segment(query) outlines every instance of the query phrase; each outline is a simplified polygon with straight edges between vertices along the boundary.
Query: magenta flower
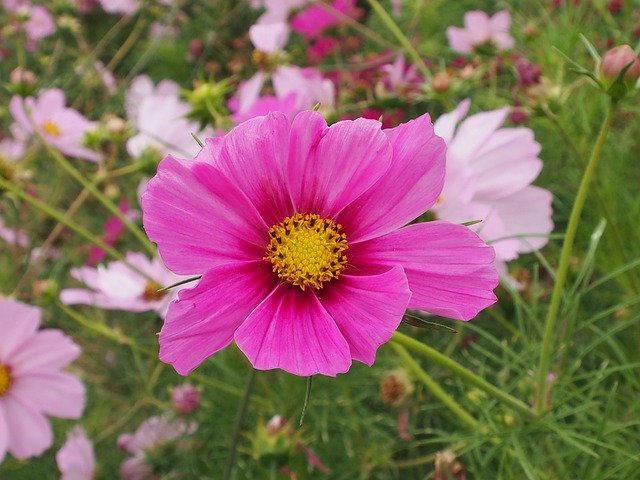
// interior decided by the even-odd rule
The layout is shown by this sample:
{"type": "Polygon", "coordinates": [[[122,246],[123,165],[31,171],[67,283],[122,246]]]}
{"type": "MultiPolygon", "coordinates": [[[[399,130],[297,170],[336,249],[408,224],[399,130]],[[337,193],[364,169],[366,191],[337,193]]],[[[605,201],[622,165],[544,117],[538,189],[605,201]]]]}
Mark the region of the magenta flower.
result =
{"type": "Polygon", "coordinates": [[[125,460],[121,463],[120,474],[126,480],[143,480],[155,478],[151,465],[147,456],[159,447],[171,443],[176,442],[194,432],[198,425],[194,422],[186,422],[181,419],[172,420],[167,412],[158,416],[151,417],[141,424],[135,433],[126,433],[119,436],[117,442],[119,448],[134,456],[125,460]]]}
{"type": "Polygon", "coordinates": [[[542,169],[542,162],[538,157],[540,146],[535,140],[533,130],[526,128],[500,128],[509,113],[508,108],[479,113],[470,116],[458,125],[469,109],[470,101],[465,99],[453,112],[442,116],[435,122],[435,130],[447,143],[447,170],[444,188],[441,196],[434,209],[437,218],[459,223],[472,220],[483,220],[472,227],[484,240],[492,244],[496,252],[496,265],[501,274],[508,280],[505,262],[515,259],[521,254],[542,248],[548,242],[548,234],[553,230],[552,213],[552,194],[547,190],[531,185],[542,169]]]}
{"type": "Polygon", "coordinates": [[[401,228],[434,204],[442,188],[445,166],[445,143],[435,135],[428,114],[384,132],[375,120],[341,121],[329,127],[318,112],[310,111],[299,113],[291,124],[279,111],[244,122],[223,137],[209,139],[194,161],[165,157],[142,197],[144,227],[170,269],[180,274],[204,274],[196,287],[181,290],[178,301],[171,303],[160,337],[160,358],[184,375],[234,340],[256,369],[280,368],[298,375],[346,373],[353,359],[372,365],[378,347],[390,339],[408,307],[467,321],[496,300],[492,291],[497,283],[493,253],[469,228],[444,222],[422,223],[401,228]]]}
{"type": "Polygon", "coordinates": [[[463,53],[472,53],[479,47],[489,44],[499,50],[503,50],[513,47],[515,42],[509,33],[511,21],[511,17],[508,11],[505,10],[495,13],[491,18],[483,11],[470,11],[465,13],[463,21],[465,28],[460,28],[452,26],[448,27],[446,32],[450,48],[463,53]]]}
{"type": "Polygon", "coordinates": [[[41,309],[26,305],[12,299],[0,298],[0,384],[0,464],[4,458],[7,451],[20,460],[40,455],[53,444],[53,433],[46,416],[69,418],[80,418],[85,402],[85,390],[83,384],[76,378],[60,370],[80,355],[80,348],[67,336],[55,329],[37,330],[41,321],[41,309]]]}
{"type": "Polygon", "coordinates": [[[322,2],[316,2],[301,12],[295,15],[291,20],[292,29],[307,39],[313,39],[330,27],[344,23],[343,16],[348,16],[355,17],[357,11],[355,0],[332,0],[328,6],[323,5],[322,2]],[[337,15],[336,12],[343,15],[337,15]]]}
{"type": "Polygon", "coordinates": [[[96,462],[95,455],[92,442],[87,436],[82,427],[77,426],[67,433],[67,439],[64,445],[56,454],[56,463],[62,475],[60,480],[93,480],[95,474],[96,462]]]}
{"type": "Polygon", "coordinates": [[[20,135],[32,134],[36,131],[41,134],[48,143],[66,155],[96,162],[100,159],[97,153],[83,146],[83,140],[86,133],[97,128],[97,123],[88,120],[77,111],[65,106],[65,95],[63,91],[58,89],[42,89],[37,99],[30,97],[24,99],[17,95],[12,97],[9,105],[9,109],[16,122],[14,127],[20,135]]]}
{"type": "Polygon", "coordinates": [[[101,265],[97,268],[83,267],[71,270],[72,277],[86,284],[90,289],[65,289],[60,292],[60,300],[64,303],[70,305],[81,304],[92,305],[105,309],[135,312],[156,311],[163,319],[170,302],[174,299],[177,293],[176,289],[166,292],[158,292],[160,288],[171,285],[181,280],[181,278],[169,272],[157,257],[150,261],[145,255],[128,251],[126,258],[128,265],[119,261],[110,262],[106,267],[101,265]],[[147,274],[150,278],[143,276],[140,272],[147,274]],[[130,266],[137,267],[138,271],[134,270],[130,266]]]}

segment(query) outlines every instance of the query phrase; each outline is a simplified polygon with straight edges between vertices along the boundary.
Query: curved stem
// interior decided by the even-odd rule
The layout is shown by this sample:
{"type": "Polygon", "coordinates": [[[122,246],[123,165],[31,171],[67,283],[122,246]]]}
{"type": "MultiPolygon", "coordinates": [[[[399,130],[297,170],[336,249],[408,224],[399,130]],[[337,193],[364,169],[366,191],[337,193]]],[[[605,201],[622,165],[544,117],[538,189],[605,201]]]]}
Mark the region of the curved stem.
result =
{"type": "Polygon", "coordinates": [[[480,389],[502,403],[518,412],[528,419],[533,420],[537,418],[536,413],[523,402],[491,384],[482,378],[448,357],[445,356],[436,350],[406,335],[396,331],[392,337],[392,341],[416,352],[446,368],[464,380],[480,389]]]}
{"type": "Polygon", "coordinates": [[[368,2],[387,27],[388,27],[407,53],[411,56],[416,66],[427,80],[431,79],[431,73],[424,63],[420,55],[409,40],[386,10],[381,6],[378,0],[368,0],[368,2]]]}
{"type": "Polygon", "coordinates": [[[48,152],[64,170],[68,173],[79,183],[93,195],[108,211],[121,220],[127,229],[140,241],[147,251],[152,257],[156,255],[156,250],[153,244],[149,240],[144,232],[139,228],[107,197],[96,187],[94,183],[88,180],[74,167],[64,157],[59,151],[54,148],[38,133],[35,133],[48,152]]]}
{"type": "Polygon", "coordinates": [[[230,480],[232,475],[240,434],[248,408],[254,383],[255,383],[256,371],[253,367],[251,367],[245,388],[243,394],[242,400],[238,411],[234,427],[231,444],[223,478],[225,480],[230,480]]]}
{"type": "Polygon", "coordinates": [[[52,207],[23,191],[12,183],[0,176],[0,189],[6,189],[34,207],[81,236],[107,253],[116,259],[121,261],[148,280],[155,281],[150,275],[142,271],[129,263],[123,255],[115,249],[105,243],[99,238],[77,224],[72,220],[52,207]]]}
{"type": "Polygon", "coordinates": [[[605,119],[602,124],[600,131],[582,178],[570,215],[562,247],[549,309],[547,314],[540,359],[537,375],[536,409],[538,414],[543,414],[545,407],[544,403],[546,380],[550,366],[558,313],[564,285],[566,279],[575,236],[580,220],[581,213],[584,206],[591,182],[594,176],[603,146],[615,114],[616,103],[611,101],[605,119]]]}
{"type": "Polygon", "coordinates": [[[418,363],[412,358],[404,347],[398,343],[391,343],[391,346],[402,359],[405,365],[412,371],[414,375],[422,381],[430,392],[435,396],[460,419],[463,423],[472,428],[476,427],[478,422],[462,407],[450,396],[445,392],[435,380],[426,373],[418,363]]]}

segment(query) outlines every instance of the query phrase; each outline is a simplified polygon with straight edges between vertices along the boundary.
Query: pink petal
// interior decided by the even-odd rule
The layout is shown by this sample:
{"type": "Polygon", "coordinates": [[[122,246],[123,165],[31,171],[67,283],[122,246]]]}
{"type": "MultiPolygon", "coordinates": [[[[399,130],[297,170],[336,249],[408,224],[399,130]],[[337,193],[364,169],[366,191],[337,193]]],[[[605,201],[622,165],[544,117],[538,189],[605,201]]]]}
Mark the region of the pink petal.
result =
{"type": "Polygon", "coordinates": [[[392,158],[392,149],[390,143],[380,129],[380,122],[360,118],[354,121],[341,121],[326,129],[324,120],[318,112],[308,111],[297,115],[291,128],[290,147],[287,174],[292,199],[297,212],[304,213],[316,213],[326,218],[333,217],[378,181],[389,168],[392,158]]]}
{"type": "Polygon", "coordinates": [[[83,384],[76,378],[66,373],[54,372],[27,374],[16,378],[11,393],[14,397],[24,403],[28,403],[42,413],[52,416],[75,419],[80,418],[84,409],[85,401],[85,389],[83,384]]]}
{"type": "Polygon", "coordinates": [[[446,34],[449,46],[452,50],[457,51],[463,53],[472,53],[473,49],[473,45],[470,36],[466,30],[462,28],[450,26],[446,30],[446,34]]]}
{"type": "Polygon", "coordinates": [[[476,153],[488,140],[504,122],[508,113],[508,108],[506,108],[474,114],[462,122],[456,132],[455,138],[448,145],[448,154],[455,157],[468,162],[474,158],[476,153]]]}
{"type": "Polygon", "coordinates": [[[238,346],[245,354],[256,369],[265,370],[279,368],[296,375],[305,376],[319,374],[333,376],[347,371],[351,364],[349,345],[338,328],[335,322],[322,306],[313,290],[300,291],[299,287],[283,283],[261,304],[252,313],[236,332],[235,339],[238,346]]]}
{"type": "Polygon", "coordinates": [[[162,258],[169,269],[178,274],[200,274],[212,267],[227,262],[233,262],[263,258],[265,247],[268,243],[268,230],[272,225],[267,226],[243,193],[217,169],[211,165],[200,161],[184,161],[168,156],[159,165],[157,175],[151,179],[142,197],[143,219],[144,227],[150,239],[157,243],[162,258]]]}
{"type": "Polygon", "coordinates": [[[408,226],[388,235],[355,245],[349,251],[349,260],[356,268],[360,265],[388,268],[399,264],[403,266],[409,282],[409,287],[412,292],[409,308],[424,310],[431,313],[461,320],[470,320],[481,310],[494,303],[496,298],[492,291],[498,285],[498,277],[493,262],[495,256],[493,248],[486,246],[482,240],[467,227],[440,221],[435,221],[408,226]]]}
{"type": "Polygon", "coordinates": [[[437,135],[443,138],[446,143],[449,144],[453,138],[456,127],[458,123],[468,112],[471,102],[468,98],[461,101],[452,112],[441,115],[434,124],[434,130],[437,135]]]}
{"type": "Polygon", "coordinates": [[[354,242],[370,239],[390,232],[410,222],[429,209],[436,201],[443,187],[445,172],[445,142],[435,135],[429,115],[425,114],[419,118],[384,132],[387,136],[393,148],[393,161],[390,168],[375,185],[352,203],[336,219],[345,226],[348,240],[354,242]]]}
{"type": "Polygon", "coordinates": [[[2,342],[0,342],[0,363],[11,361],[12,357],[22,346],[27,341],[33,336],[41,321],[41,312],[40,308],[23,304],[15,300],[11,299],[0,298],[0,332],[2,332],[2,342]]]}
{"type": "Polygon", "coordinates": [[[250,39],[256,49],[268,53],[272,53],[283,48],[286,44],[288,40],[290,31],[286,22],[277,22],[276,23],[262,24],[255,24],[250,27],[249,34],[250,39]]]}
{"type": "Polygon", "coordinates": [[[12,366],[12,370],[17,376],[34,371],[52,371],[57,370],[69,364],[80,355],[81,349],[74,343],[72,339],[59,330],[53,329],[46,329],[38,332],[21,345],[23,346],[11,358],[12,366]]]}
{"type": "Polygon", "coordinates": [[[5,419],[5,415],[2,401],[0,398],[0,465],[1,465],[6,455],[8,448],[9,440],[9,435],[7,423],[5,419]]]}
{"type": "Polygon", "coordinates": [[[233,184],[247,196],[251,204],[255,206],[267,225],[271,226],[281,222],[286,216],[291,216],[293,212],[284,177],[284,168],[288,153],[289,122],[286,116],[280,112],[273,112],[264,117],[260,117],[249,120],[237,126],[225,137],[217,162],[217,166],[233,184]]]}
{"type": "Polygon", "coordinates": [[[208,270],[195,288],[179,290],[178,299],[170,305],[160,336],[160,358],[163,362],[172,364],[178,373],[185,375],[189,373],[209,357],[229,344],[232,340],[236,330],[255,308],[276,286],[278,279],[266,262],[248,262],[238,264],[218,266],[208,270]]]}
{"type": "Polygon", "coordinates": [[[535,141],[533,131],[527,128],[509,129],[496,130],[479,149],[469,164],[477,173],[476,180],[476,192],[475,197],[485,200],[503,198],[521,190],[536,179],[542,168],[542,162],[537,156],[540,151],[540,145],[535,141]]]}
{"type": "Polygon", "coordinates": [[[373,365],[378,347],[389,340],[401,321],[411,297],[406,276],[401,266],[397,266],[380,275],[362,276],[342,275],[335,285],[328,285],[319,296],[323,306],[334,320],[349,345],[352,358],[368,365],[373,365]]]}
{"type": "Polygon", "coordinates": [[[472,45],[476,45],[484,42],[490,39],[491,37],[490,21],[488,15],[482,11],[470,11],[465,13],[463,20],[464,25],[470,37],[472,45]]]}
{"type": "Polygon", "coordinates": [[[53,440],[53,435],[50,424],[45,417],[30,405],[19,401],[9,394],[0,398],[0,410],[3,410],[9,441],[9,452],[15,457],[20,460],[39,455],[52,446],[53,440]]]}

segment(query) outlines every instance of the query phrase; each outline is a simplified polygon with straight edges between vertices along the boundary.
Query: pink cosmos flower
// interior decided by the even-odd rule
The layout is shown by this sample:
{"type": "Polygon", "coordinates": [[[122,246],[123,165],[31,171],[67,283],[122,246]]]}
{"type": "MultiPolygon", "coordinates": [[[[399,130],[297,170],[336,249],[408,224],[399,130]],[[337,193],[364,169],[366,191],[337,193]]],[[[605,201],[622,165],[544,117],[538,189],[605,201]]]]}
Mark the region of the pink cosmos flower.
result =
{"type": "Polygon", "coordinates": [[[386,90],[397,95],[403,95],[412,89],[417,87],[423,80],[415,65],[411,64],[407,66],[403,55],[398,55],[393,63],[384,65],[379,69],[385,74],[383,78],[383,85],[386,90]]]}
{"type": "Polygon", "coordinates": [[[41,309],[26,305],[12,299],[0,298],[0,384],[0,464],[8,450],[17,460],[40,455],[53,444],[53,433],[46,416],[77,418],[81,416],[85,402],[85,389],[80,380],[60,370],[80,355],[80,348],[68,337],[59,330],[54,329],[38,330],[41,320],[41,309]]]}
{"type": "Polygon", "coordinates": [[[69,305],[80,304],[91,305],[110,310],[121,310],[135,312],[156,311],[163,319],[170,302],[174,299],[179,288],[175,288],[166,292],[157,292],[160,288],[174,284],[182,279],[168,271],[159,259],[155,258],[151,261],[141,253],[127,252],[126,259],[128,263],[149,276],[152,280],[146,277],[123,262],[117,261],[109,263],[106,267],[101,265],[96,268],[84,267],[71,270],[71,277],[86,284],[91,289],[65,289],[60,292],[60,300],[64,303],[69,305]]]}
{"type": "MultiPolygon", "coordinates": [[[[104,225],[104,233],[101,240],[112,248],[125,231],[125,226],[122,220],[115,215],[108,218],[104,225]]],[[[122,213],[130,220],[133,221],[139,220],[141,216],[141,211],[134,209],[129,209],[129,202],[127,198],[123,198],[120,203],[119,208],[122,213]]],[[[89,265],[94,265],[100,262],[105,258],[106,254],[102,249],[94,245],[91,245],[89,256],[86,263],[89,265]]]]}
{"type": "Polygon", "coordinates": [[[472,115],[458,125],[469,109],[470,101],[465,99],[453,112],[441,116],[435,123],[435,130],[447,143],[447,170],[444,188],[441,196],[434,208],[437,218],[459,223],[478,219],[483,221],[472,227],[484,240],[491,243],[496,252],[496,265],[501,274],[507,274],[505,262],[515,259],[521,254],[542,248],[548,241],[547,235],[553,230],[552,213],[552,194],[547,190],[531,185],[542,169],[542,162],[538,157],[540,146],[535,140],[533,131],[527,128],[501,128],[510,110],[506,108],[472,115]]]}
{"type": "Polygon", "coordinates": [[[139,9],[139,4],[138,0],[99,0],[99,2],[104,11],[111,14],[122,14],[127,15],[131,14],[135,12],[139,9]]]}
{"type": "Polygon", "coordinates": [[[339,15],[335,13],[338,12],[346,16],[354,17],[356,13],[355,0],[332,0],[329,7],[322,5],[322,2],[316,2],[301,12],[295,15],[291,20],[291,25],[294,31],[302,35],[308,39],[313,39],[330,27],[344,23],[344,19],[339,15]]]}
{"type": "Polygon", "coordinates": [[[126,480],[144,480],[152,478],[152,469],[146,455],[161,446],[177,441],[194,432],[198,425],[194,422],[186,422],[181,419],[172,420],[167,412],[159,416],[154,416],[143,422],[134,434],[126,433],[119,436],[117,442],[120,449],[132,454],[134,456],[125,460],[121,463],[120,474],[126,480]]]}
{"type": "Polygon", "coordinates": [[[266,24],[283,22],[287,22],[290,14],[293,10],[305,6],[310,0],[262,0],[259,5],[254,5],[253,8],[257,8],[263,5],[266,10],[258,19],[257,23],[262,24],[266,24]]]}
{"type": "Polygon", "coordinates": [[[55,32],[55,21],[52,15],[47,8],[39,5],[34,6],[29,6],[26,12],[29,16],[28,20],[24,23],[24,30],[28,40],[31,44],[31,50],[35,50],[35,45],[39,40],[48,36],[55,32]]]}
{"type": "Polygon", "coordinates": [[[191,135],[192,133],[202,137],[213,134],[209,128],[201,131],[197,122],[188,120],[184,117],[191,111],[191,106],[179,98],[179,86],[170,80],[164,80],[155,88],[148,77],[142,77],[133,83],[130,90],[127,94],[127,110],[130,122],[140,132],[127,141],[127,150],[134,157],[138,159],[146,149],[153,149],[164,155],[169,153],[184,156],[195,155],[200,148],[191,135]]]}
{"type": "Polygon", "coordinates": [[[182,275],[204,274],[196,287],[180,291],[179,299],[171,304],[160,337],[160,358],[184,375],[234,340],[256,369],[280,368],[297,375],[334,375],[348,371],[353,359],[372,365],[378,347],[390,339],[408,307],[467,321],[496,300],[492,291],[497,283],[493,253],[469,228],[440,221],[404,226],[433,205],[441,192],[445,172],[444,141],[435,136],[428,114],[384,132],[376,120],[341,121],[329,127],[317,111],[299,113],[291,124],[279,111],[246,121],[222,137],[209,139],[194,160],[182,160],[169,156],[163,160],[142,197],[143,222],[148,235],[158,245],[161,256],[171,270],[182,275]]]}
{"type": "Polygon", "coordinates": [[[66,101],[64,91],[57,89],[42,89],[39,94],[38,98],[28,97],[24,99],[17,95],[12,97],[9,106],[10,112],[16,121],[14,125],[20,135],[32,134],[36,131],[43,136],[46,141],[65,155],[84,159],[95,162],[100,161],[97,153],[82,146],[84,136],[89,131],[97,128],[97,122],[89,121],[77,111],[65,106],[66,101]]]}
{"type": "Polygon", "coordinates": [[[504,10],[497,13],[490,18],[484,11],[470,11],[465,13],[463,22],[465,27],[461,28],[451,26],[447,28],[446,32],[450,48],[457,51],[465,53],[472,53],[476,48],[486,44],[491,44],[499,50],[511,48],[515,43],[514,39],[509,35],[509,31],[511,22],[511,17],[508,11],[504,10]]]}
{"type": "Polygon", "coordinates": [[[77,426],[67,433],[67,439],[64,445],[56,454],[56,461],[58,468],[62,474],[60,480],[93,480],[95,473],[96,461],[92,442],[87,436],[82,427],[77,426]]]}

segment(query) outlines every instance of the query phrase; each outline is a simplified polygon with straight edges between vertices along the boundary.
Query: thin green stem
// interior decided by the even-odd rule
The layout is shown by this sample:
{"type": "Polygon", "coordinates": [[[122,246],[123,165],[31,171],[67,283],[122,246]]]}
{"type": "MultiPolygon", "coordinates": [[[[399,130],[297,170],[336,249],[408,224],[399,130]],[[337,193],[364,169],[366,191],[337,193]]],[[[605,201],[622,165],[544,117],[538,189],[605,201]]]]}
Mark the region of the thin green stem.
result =
{"type": "Polygon", "coordinates": [[[127,229],[137,238],[152,257],[156,255],[156,249],[146,236],[144,232],[133,223],[125,214],[120,211],[119,207],[115,204],[95,186],[95,184],[84,177],[81,172],[71,165],[60,152],[50,145],[41,135],[37,133],[38,138],[45,147],[50,155],[54,158],[59,165],[79,183],[90,192],[93,197],[105,206],[108,211],[121,220],[127,229]]]}
{"type": "Polygon", "coordinates": [[[568,268],[577,229],[580,222],[581,213],[584,206],[591,182],[594,176],[605,140],[613,120],[616,108],[616,103],[611,101],[590,158],[583,175],[570,215],[562,247],[549,309],[546,319],[541,353],[537,376],[536,410],[539,415],[545,411],[545,392],[546,378],[549,372],[556,331],[556,324],[565,281],[567,276],[568,268]]]}
{"type": "Polygon", "coordinates": [[[419,364],[412,358],[404,347],[398,343],[391,343],[390,345],[403,360],[403,365],[409,368],[416,377],[424,383],[428,390],[444,404],[448,408],[468,427],[475,428],[478,422],[461,406],[449,395],[445,392],[435,380],[425,372],[419,364]]]}
{"type": "Polygon", "coordinates": [[[420,354],[430,360],[449,370],[453,373],[491,396],[497,400],[521,414],[528,419],[533,420],[537,418],[536,413],[523,402],[491,384],[482,378],[461,365],[450,358],[445,356],[436,350],[406,335],[397,331],[393,334],[392,341],[420,354]]]}
{"type": "Polygon", "coordinates": [[[230,480],[233,472],[233,468],[235,464],[235,458],[238,446],[241,431],[251,398],[251,392],[255,383],[256,371],[253,367],[251,367],[247,380],[242,399],[237,415],[235,423],[230,447],[224,474],[223,476],[223,480],[230,480]]]}
{"type": "Polygon", "coordinates": [[[424,63],[417,50],[413,46],[407,37],[389,14],[380,4],[377,0],[368,0],[368,2],[383,22],[389,29],[400,43],[404,49],[412,58],[416,66],[427,80],[431,79],[431,73],[424,63]]]}
{"type": "Polygon", "coordinates": [[[5,189],[57,221],[98,247],[116,259],[122,261],[135,271],[151,281],[156,281],[147,274],[128,262],[124,256],[115,249],[105,243],[99,238],[86,230],[62,213],[52,207],[20,189],[12,183],[0,176],[0,189],[5,189]]]}

